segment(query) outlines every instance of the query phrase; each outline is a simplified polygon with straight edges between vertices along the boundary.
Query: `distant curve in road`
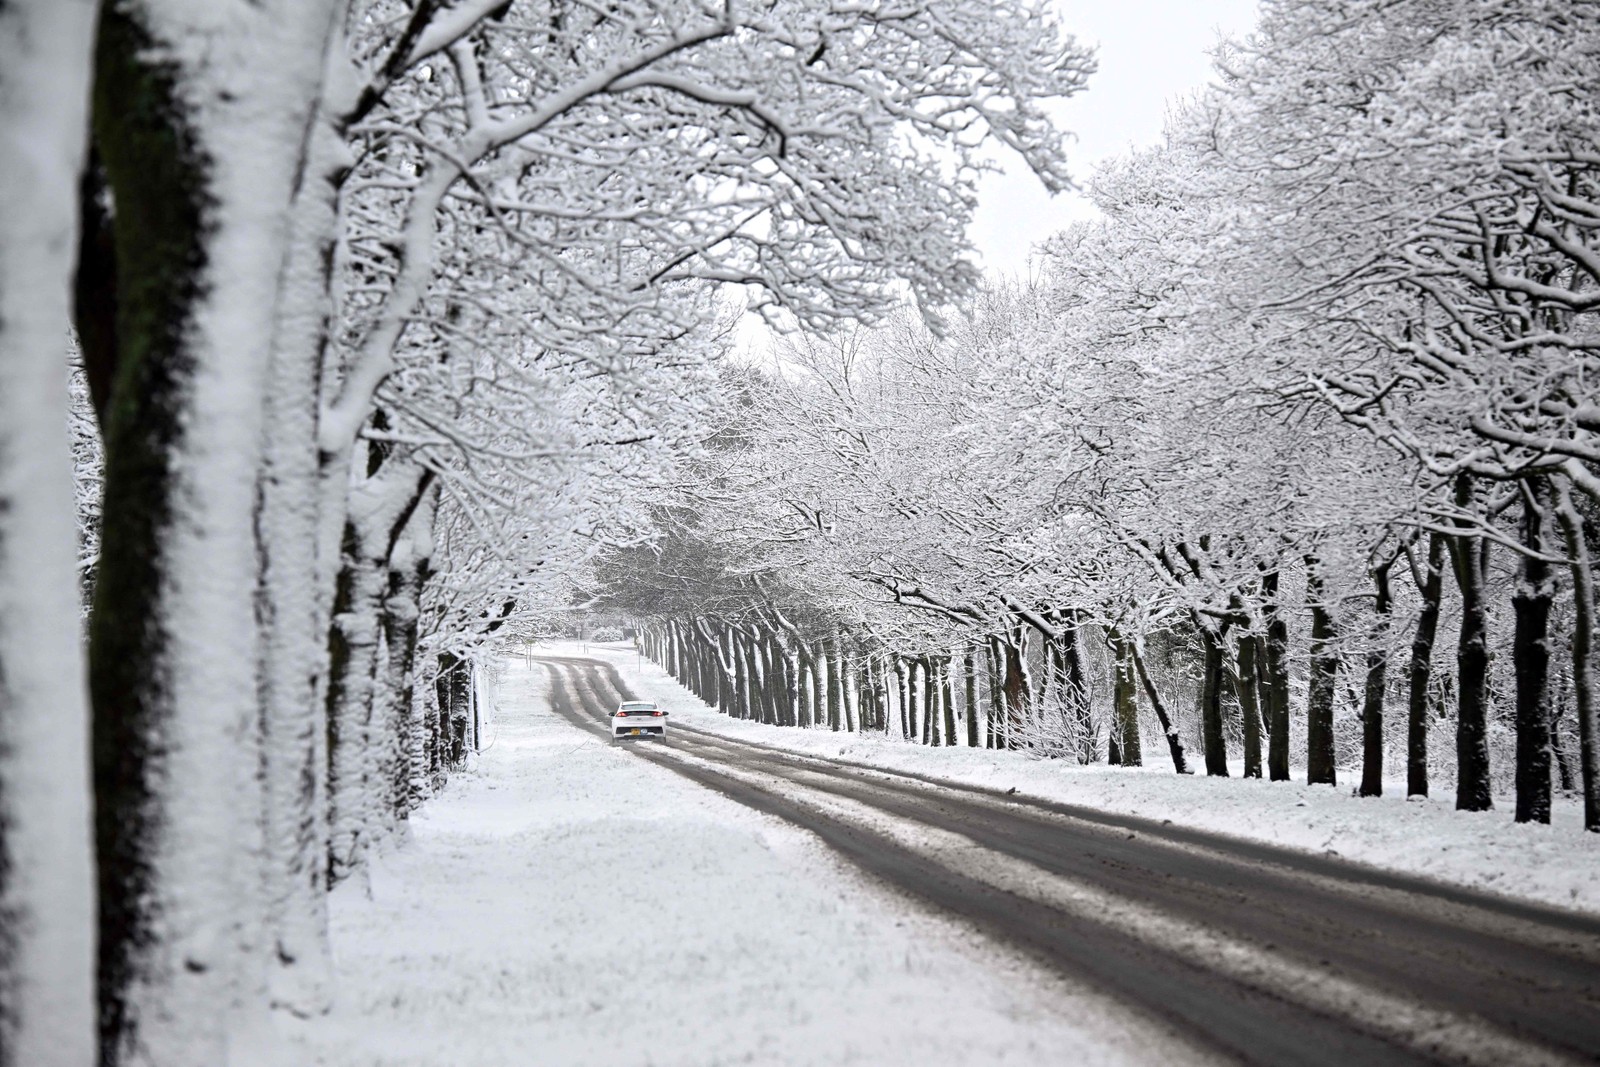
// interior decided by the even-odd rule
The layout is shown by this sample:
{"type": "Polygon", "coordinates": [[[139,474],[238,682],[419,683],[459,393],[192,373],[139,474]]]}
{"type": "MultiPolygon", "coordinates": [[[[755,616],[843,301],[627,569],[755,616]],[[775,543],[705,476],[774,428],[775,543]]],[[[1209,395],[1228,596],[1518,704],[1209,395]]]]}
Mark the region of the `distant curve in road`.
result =
{"type": "MultiPolygon", "coordinates": [[[[667,742],[630,745],[636,753],[746,805],[804,827],[869,874],[1024,951],[1058,972],[1113,994],[1206,1051],[1241,1063],[1322,1065],[1469,1064],[1496,1067],[1600,1063],[1600,919],[1442,885],[1332,859],[1129,817],[998,793],[724,737],[674,723],[667,742]]],[[[552,674],[553,709],[580,727],[603,730],[618,700],[635,698],[611,665],[588,659],[540,657],[552,674]]]]}

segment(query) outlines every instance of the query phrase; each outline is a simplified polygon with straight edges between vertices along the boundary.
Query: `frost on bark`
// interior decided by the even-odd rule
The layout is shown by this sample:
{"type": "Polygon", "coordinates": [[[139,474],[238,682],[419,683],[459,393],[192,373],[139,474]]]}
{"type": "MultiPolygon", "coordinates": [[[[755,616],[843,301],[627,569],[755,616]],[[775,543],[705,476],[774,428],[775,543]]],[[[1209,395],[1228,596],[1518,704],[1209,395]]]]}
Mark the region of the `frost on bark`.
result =
{"type": "Polygon", "coordinates": [[[77,222],[76,190],[83,161],[95,4],[80,0],[0,5],[0,413],[0,1067],[83,1067],[94,1061],[93,938],[94,912],[89,781],[89,715],[79,634],[72,478],[67,431],[67,381],[64,364],[77,222]]]}
{"type": "Polygon", "coordinates": [[[201,5],[149,0],[107,7],[101,21],[96,61],[95,134],[115,206],[116,366],[107,421],[104,532],[90,631],[100,905],[99,986],[102,1064],[223,1065],[266,1044],[261,850],[256,660],[254,497],[271,318],[283,259],[285,219],[334,4],[325,1],[201,5]]]}

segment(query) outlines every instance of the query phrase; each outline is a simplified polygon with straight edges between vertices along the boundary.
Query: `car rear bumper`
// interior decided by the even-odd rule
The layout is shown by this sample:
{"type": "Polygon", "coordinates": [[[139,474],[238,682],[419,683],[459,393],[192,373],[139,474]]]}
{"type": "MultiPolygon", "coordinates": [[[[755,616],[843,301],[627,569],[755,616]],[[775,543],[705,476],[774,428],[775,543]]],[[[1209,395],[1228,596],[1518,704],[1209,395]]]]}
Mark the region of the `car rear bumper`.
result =
{"type": "Polygon", "coordinates": [[[665,725],[659,722],[651,723],[650,725],[630,723],[620,724],[614,722],[612,726],[612,734],[614,738],[649,737],[664,737],[665,731],[665,725]]]}

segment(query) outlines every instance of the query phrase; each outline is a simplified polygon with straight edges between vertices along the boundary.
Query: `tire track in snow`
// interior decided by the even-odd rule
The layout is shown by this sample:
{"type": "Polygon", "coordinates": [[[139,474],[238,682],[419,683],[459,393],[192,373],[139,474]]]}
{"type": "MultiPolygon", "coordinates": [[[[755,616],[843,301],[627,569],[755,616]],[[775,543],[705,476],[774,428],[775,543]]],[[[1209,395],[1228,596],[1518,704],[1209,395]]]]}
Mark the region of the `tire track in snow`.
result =
{"type": "MultiPolygon", "coordinates": [[[[1596,1024],[1595,954],[1600,945],[1583,920],[1543,925],[1537,907],[1484,908],[1502,903],[1461,890],[1432,901],[1389,884],[1373,889],[1371,873],[1358,868],[1355,888],[1327,873],[1339,867],[1323,859],[1295,872],[1298,854],[1254,844],[1229,857],[1214,836],[1200,847],[1191,832],[1160,839],[1066,816],[1050,806],[965,787],[907,781],[908,777],[675,727],[671,746],[640,746],[640,754],[750,805],[803,826],[877,876],[1032,952],[1062,970],[1104,985],[1244,1063],[1585,1063],[1600,1050],[1596,1024]],[[1505,972],[1538,964],[1519,988],[1505,972]],[[1516,1027],[1518,1008],[1537,1016],[1535,1027],[1516,1027]],[[1203,880],[1230,875],[1235,883],[1218,892],[1203,880]],[[1305,912],[1320,905],[1345,925],[1305,912]]],[[[595,682],[628,696],[616,673],[590,661],[568,660],[551,669],[571,685],[562,700],[572,721],[596,727],[609,709],[595,682]]]]}

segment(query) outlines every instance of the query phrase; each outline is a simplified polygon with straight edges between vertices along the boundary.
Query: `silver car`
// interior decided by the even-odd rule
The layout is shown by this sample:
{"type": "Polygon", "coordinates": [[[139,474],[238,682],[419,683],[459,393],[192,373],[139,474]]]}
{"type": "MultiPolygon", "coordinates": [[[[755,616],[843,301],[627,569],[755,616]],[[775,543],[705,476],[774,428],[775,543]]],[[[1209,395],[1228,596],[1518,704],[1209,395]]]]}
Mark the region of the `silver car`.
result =
{"type": "Polygon", "coordinates": [[[652,701],[623,701],[611,718],[612,738],[616,740],[626,737],[651,737],[664,738],[667,713],[652,701]]]}

